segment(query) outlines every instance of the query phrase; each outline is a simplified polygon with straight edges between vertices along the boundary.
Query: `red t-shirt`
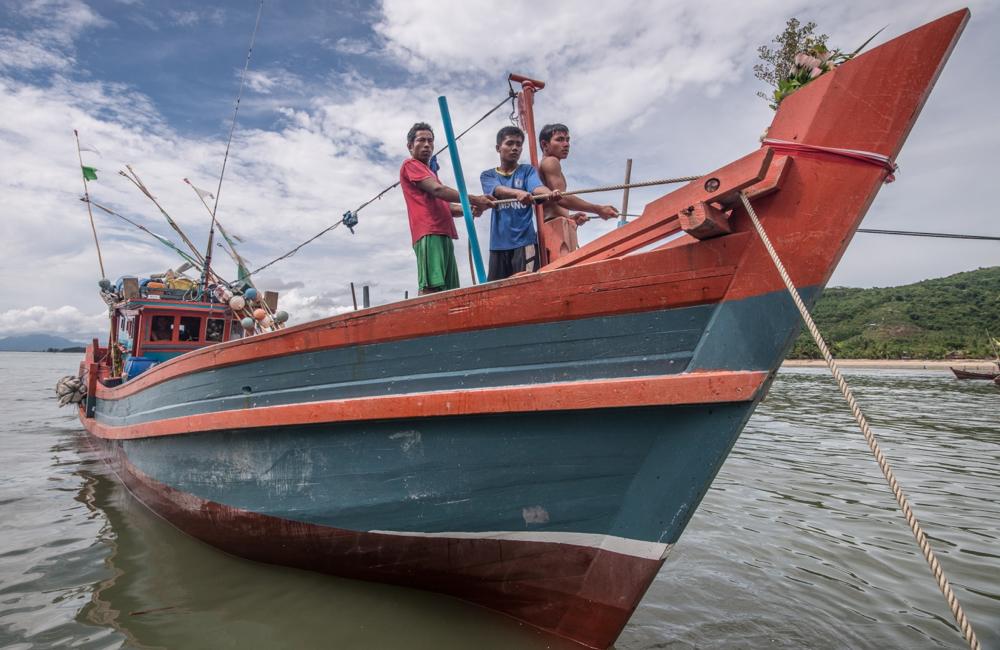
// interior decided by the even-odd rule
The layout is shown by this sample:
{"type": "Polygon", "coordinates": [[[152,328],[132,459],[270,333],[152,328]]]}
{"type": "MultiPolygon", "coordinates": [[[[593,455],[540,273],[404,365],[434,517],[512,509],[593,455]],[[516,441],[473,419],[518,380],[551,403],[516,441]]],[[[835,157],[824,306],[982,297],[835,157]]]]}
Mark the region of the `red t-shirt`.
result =
{"type": "Polygon", "coordinates": [[[430,234],[445,235],[454,239],[458,238],[457,232],[448,202],[437,198],[419,188],[417,183],[427,178],[437,179],[437,175],[426,165],[417,159],[409,158],[402,165],[400,171],[400,182],[407,208],[413,244],[423,237],[430,234]]]}

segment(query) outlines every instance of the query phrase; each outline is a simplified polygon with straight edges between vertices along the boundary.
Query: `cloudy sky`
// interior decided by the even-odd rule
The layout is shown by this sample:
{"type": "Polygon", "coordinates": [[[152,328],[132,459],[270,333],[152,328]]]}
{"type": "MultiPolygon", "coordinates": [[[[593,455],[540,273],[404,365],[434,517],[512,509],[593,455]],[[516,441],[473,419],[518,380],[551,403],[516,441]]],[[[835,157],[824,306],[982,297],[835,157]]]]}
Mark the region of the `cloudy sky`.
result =
{"type": "MultiPolygon", "coordinates": [[[[570,188],[619,182],[630,156],[635,180],[704,173],[755,149],[772,112],[754,93],[763,87],[752,75],[757,46],[769,42],[790,16],[816,21],[835,47],[851,50],[885,24],[877,44],[962,6],[933,0],[888,3],[706,0],[653,3],[639,0],[551,2],[543,13],[529,0],[487,3],[464,0],[358,2],[266,1],[219,204],[219,220],[246,241],[240,250],[257,267],[287,251],[395,182],[405,151],[405,131],[417,119],[440,125],[436,97],[446,94],[458,130],[469,124],[506,96],[508,71],[546,80],[536,104],[536,122],[563,121],[572,127],[574,148],[566,167],[570,188]]],[[[200,246],[207,239],[208,215],[183,178],[215,191],[257,1],[0,0],[0,219],[2,296],[0,336],[42,330],[81,338],[104,331],[106,322],[96,286],[100,274],[82,194],[73,130],[79,128],[87,163],[99,169],[92,198],[164,235],[172,234],[153,204],[116,172],[129,163],[169,213],[200,246]]],[[[988,189],[999,176],[1000,128],[995,117],[1000,83],[994,41],[1000,30],[1000,2],[975,1],[969,25],[901,155],[899,181],[884,188],[865,220],[865,227],[1000,235],[988,189]]],[[[279,290],[294,323],[343,311],[350,305],[349,282],[370,283],[375,303],[394,301],[415,288],[415,270],[402,197],[396,189],[361,212],[357,235],[338,228],[262,274],[258,285],[279,290]]],[[[998,243],[858,235],[834,276],[833,285],[886,286],[998,264],[998,243]]],[[[108,277],[162,271],[177,264],[177,257],[144,234],[98,211],[95,216],[108,277]]],[[[467,178],[496,163],[493,139],[510,112],[503,108],[463,139],[460,148],[467,178]]],[[[660,194],[653,190],[632,192],[633,211],[660,194]]],[[[587,242],[611,226],[591,222],[579,232],[587,242]]],[[[463,286],[469,282],[464,234],[459,244],[463,286]]],[[[486,219],[479,222],[480,241],[489,240],[486,219]]],[[[223,275],[235,275],[219,250],[223,275]]],[[[445,163],[441,179],[451,183],[450,165],[445,163]]],[[[619,205],[620,194],[602,198],[619,205]]]]}

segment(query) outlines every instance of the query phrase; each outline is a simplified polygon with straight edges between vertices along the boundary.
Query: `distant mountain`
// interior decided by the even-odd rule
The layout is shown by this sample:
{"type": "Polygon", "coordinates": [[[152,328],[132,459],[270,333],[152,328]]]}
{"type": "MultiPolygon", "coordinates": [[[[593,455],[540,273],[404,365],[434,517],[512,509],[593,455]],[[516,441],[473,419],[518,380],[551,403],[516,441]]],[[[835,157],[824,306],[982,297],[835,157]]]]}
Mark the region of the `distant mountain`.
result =
{"type": "Polygon", "coordinates": [[[81,347],[87,344],[70,340],[60,336],[45,334],[27,334],[0,338],[0,351],[15,351],[28,352],[39,351],[43,352],[52,349],[58,349],[81,347]]]}
{"type": "MultiPolygon", "coordinates": [[[[990,267],[896,287],[863,289],[837,287],[826,289],[811,312],[835,358],[883,359],[918,358],[925,359],[964,358],[984,358],[993,356],[986,333],[987,329],[993,337],[1000,336],[1000,267],[990,267]]],[[[820,358],[819,352],[808,333],[803,331],[788,358],[820,358]]]]}

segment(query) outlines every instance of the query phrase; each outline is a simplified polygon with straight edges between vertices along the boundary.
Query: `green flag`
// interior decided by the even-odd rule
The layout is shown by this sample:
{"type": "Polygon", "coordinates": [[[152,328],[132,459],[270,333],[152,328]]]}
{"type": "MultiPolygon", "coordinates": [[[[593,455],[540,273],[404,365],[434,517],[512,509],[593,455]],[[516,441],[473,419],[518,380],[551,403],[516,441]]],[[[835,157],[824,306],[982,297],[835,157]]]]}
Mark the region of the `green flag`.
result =
{"type": "Polygon", "coordinates": [[[87,166],[82,166],[82,170],[84,179],[90,181],[97,180],[97,171],[95,168],[87,166]]]}

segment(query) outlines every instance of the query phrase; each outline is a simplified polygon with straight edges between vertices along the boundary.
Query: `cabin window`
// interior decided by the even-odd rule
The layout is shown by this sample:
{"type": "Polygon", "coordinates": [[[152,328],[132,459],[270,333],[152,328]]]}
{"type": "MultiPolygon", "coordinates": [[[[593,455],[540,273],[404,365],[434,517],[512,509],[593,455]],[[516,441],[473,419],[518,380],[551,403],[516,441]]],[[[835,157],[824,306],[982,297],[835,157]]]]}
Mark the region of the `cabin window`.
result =
{"type": "Polygon", "coordinates": [[[239,320],[235,320],[231,322],[230,335],[230,340],[235,340],[243,338],[243,329],[241,324],[239,320]]]}
{"type": "Polygon", "coordinates": [[[223,339],[223,334],[225,323],[224,319],[215,319],[211,318],[207,320],[206,329],[206,341],[211,342],[221,342],[223,339]]]}
{"type": "Polygon", "coordinates": [[[150,332],[150,341],[169,341],[173,339],[174,321],[174,317],[166,315],[152,316],[150,332]]]}
{"type": "Polygon", "coordinates": [[[201,318],[196,316],[180,317],[179,334],[179,341],[196,342],[200,340],[201,318]]]}

